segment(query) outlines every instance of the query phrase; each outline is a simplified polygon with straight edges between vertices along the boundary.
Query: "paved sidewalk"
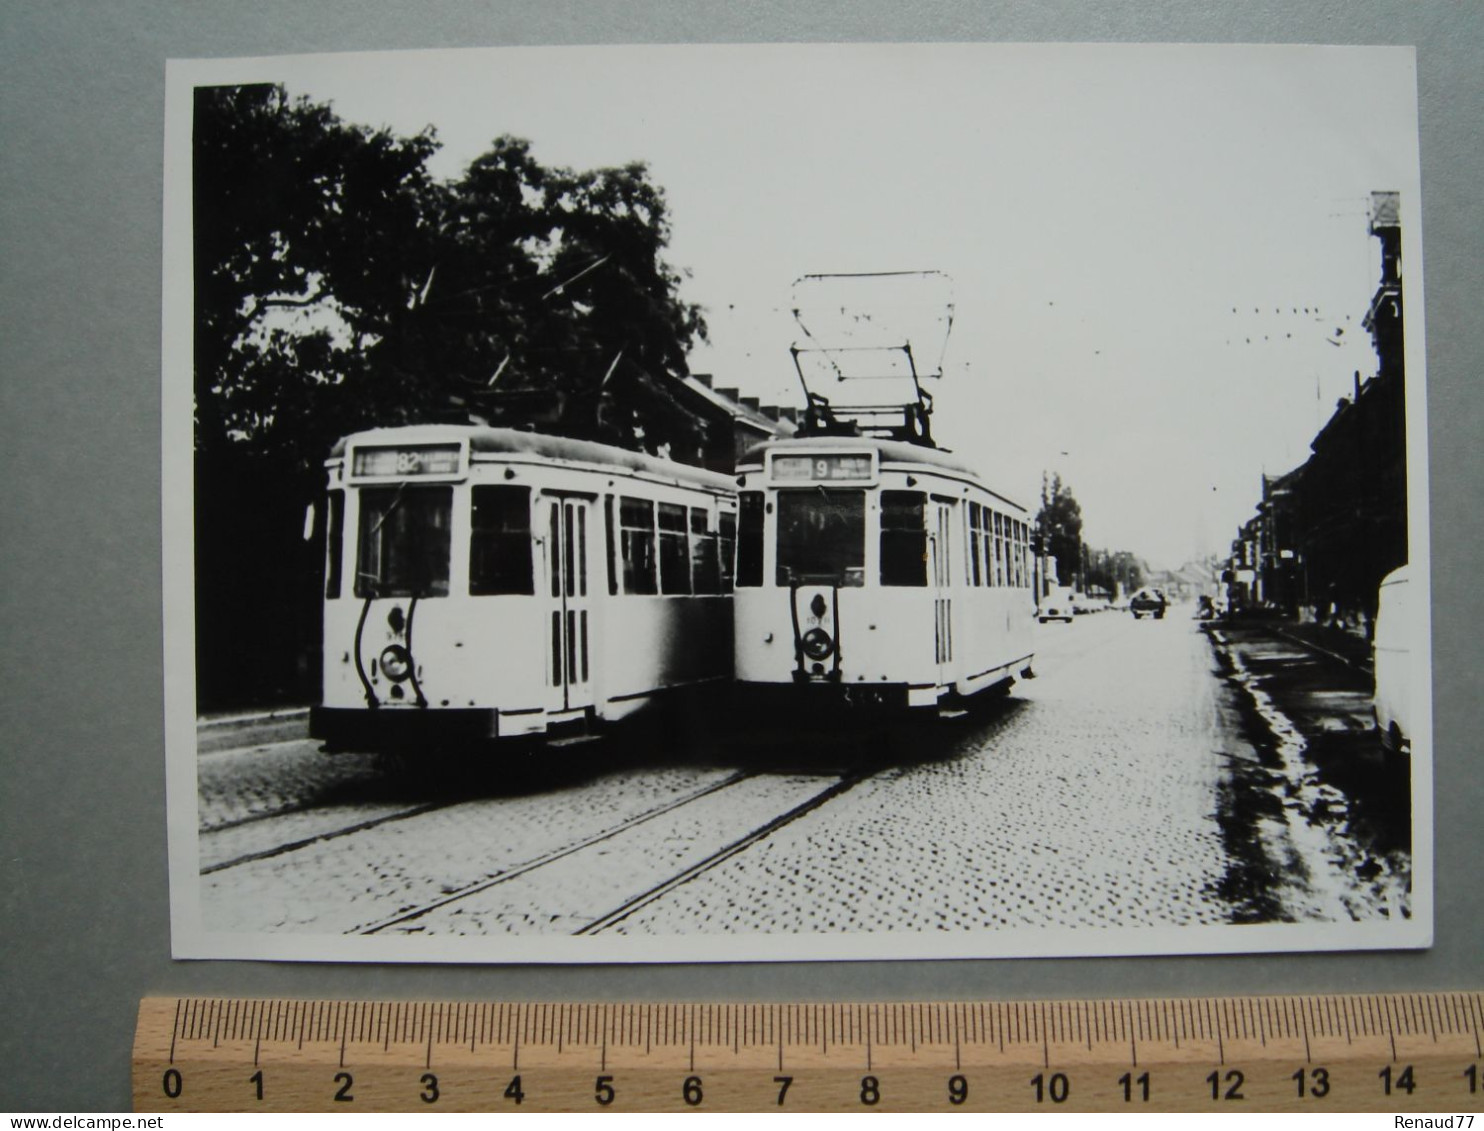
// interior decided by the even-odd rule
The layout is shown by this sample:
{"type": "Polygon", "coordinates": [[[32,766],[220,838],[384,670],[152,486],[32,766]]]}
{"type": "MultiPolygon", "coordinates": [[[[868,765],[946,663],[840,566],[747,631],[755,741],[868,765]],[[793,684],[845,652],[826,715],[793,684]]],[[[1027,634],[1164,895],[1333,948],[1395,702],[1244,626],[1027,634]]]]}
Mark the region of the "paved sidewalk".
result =
{"type": "Polygon", "coordinates": [[[286,706],[251,712],[199,716],[196,723],[197,753],[202,754],[253,745],[307,739],[309,707],[305,706],[286,706]]]}
{"type": "Polygon", "coordinates": [[[1363,637],[1353,633],[1312,623],[1303,624],[1287,621],[1275,621],[1269,626],[1284,638],[1298,642],[1362,672],[1371,673],[1373,669],[1371,642],[1363,637]]]}
{"type": "Polygon", "coordinates": [[[1329,830],[1356,849],[1349,863],[1361,879],[1372,880],[1402,909],[1409,901],[1412,842],[1412,787],[1410,758],[1385,753],[1374,725],[1369,650],[1364,641],[1310,625],[1276,621],[1212,622],[1204,626],[1232,683],[1241,691],[1248,711],[1248,725],[1270,772],[1286,772],[1285,794],[1311,827],[1329,830]]]}

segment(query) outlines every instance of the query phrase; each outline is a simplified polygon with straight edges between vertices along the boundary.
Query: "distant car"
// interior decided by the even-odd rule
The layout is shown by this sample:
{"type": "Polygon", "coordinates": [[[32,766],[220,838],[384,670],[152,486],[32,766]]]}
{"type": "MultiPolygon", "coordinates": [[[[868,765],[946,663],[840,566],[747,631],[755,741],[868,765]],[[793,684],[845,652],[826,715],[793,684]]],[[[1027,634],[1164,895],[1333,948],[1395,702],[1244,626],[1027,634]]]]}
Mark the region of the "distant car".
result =
{"type": "Polygon", "coordinates": [[[1409,567],[1403,566],[1386,575],[1380,583],[1373,644],[1374,695],[1373,706],[1376,723],[1384,748],[1399,753],[1410,752],[1411,714],[1409,677],[1411,616],[1412,604],[1409,567]]]}
{"type": "Polygon", "coordinates": [[[1106,598],[1082,593],[1073,593],[1073,610],[1076,615],[1087,614],[1103,611],[1108,607],[1108,602],[1106,598]]]}
{"type": "Polygon", "coordinates": [[[1163,593],[1158,589],[1145,587],[1136,592],[1130,601],[1129,607],[1135,618],[1139,619],[1146,615],[1151,615],[1156,619],[1163,619],[1168,603],[1163,593]]]}
{"type": "Polygon", "coordinates": [[[1064,587],[1055,587],[1042,600],[1038,610],[1038,618],[1040,623],[1044,624],[1052,620],[1063,620],[1070,623],[1073,619],[1074,612],[1071,589],[1064,587]]]}

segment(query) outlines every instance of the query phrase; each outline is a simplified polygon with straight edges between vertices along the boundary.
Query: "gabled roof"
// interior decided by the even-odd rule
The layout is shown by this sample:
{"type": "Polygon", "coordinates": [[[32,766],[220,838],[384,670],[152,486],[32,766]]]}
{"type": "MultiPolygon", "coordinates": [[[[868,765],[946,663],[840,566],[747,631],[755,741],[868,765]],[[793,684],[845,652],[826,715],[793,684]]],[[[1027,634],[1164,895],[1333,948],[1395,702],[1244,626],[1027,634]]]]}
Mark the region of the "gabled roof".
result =
{"type": "Polygon", "coordinates": [[[796,425],[790,421],[776,418],[728,396],[692,375],[683,379],[684,386],[730,416],[734,422],[751,428],[766,436],[790,436],[796,431],[796,425]]]}

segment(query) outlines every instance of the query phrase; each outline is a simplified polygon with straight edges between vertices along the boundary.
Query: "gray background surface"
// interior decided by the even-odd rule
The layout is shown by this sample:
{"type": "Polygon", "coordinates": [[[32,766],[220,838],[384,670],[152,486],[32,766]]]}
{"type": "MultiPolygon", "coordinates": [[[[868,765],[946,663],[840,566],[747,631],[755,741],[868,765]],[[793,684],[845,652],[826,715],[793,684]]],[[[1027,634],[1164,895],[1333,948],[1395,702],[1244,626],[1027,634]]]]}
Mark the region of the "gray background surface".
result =
{"type": "Polygon", "coordinates": [[[1480,870],[1484,781],[1474,736],[1484,728],[1476,641],[1484,605],[1473,553],[1479,544],[1484,342],[1480,319],[1484,93],[1484,8],[1439,0],[1088,3],[1054,2],[684,3],[671,0],[361,3],[309,0],[275,3],[24,3],[0,4],[0,538],[4,582],[0,703],[0,1109],[49,1111],[127,1109],[134,1009],[143,994],[565,999],[701,999],[1046,997],[1484,988],[1480,870]],[[165,58],[504,44],[836,40],[1158,41],[1410,44],[1419,49],[1433,549],[1437,884],[1436,944],[1429,952],[1136,959],[548,968],[176,963],[169,958],[162,721],[159,445],[161,178],[165,58]]]}

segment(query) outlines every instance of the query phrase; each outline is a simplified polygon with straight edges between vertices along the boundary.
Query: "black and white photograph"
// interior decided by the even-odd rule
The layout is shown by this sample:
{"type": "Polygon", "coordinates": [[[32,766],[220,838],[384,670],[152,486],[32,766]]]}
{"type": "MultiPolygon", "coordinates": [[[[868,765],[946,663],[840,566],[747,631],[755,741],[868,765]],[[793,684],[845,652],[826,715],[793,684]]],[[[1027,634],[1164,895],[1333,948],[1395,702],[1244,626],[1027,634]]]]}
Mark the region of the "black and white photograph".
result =
{"type": "Polygon", "coordinates": [[[166,77],[163,356],[166,743],[173,954],[181,958],[492,963],[746,961],[1177,954],[1422,948],[1433,940],[1432,746],[1421,199],[1415,52],[1394,47],[902,44],[524,47],[170,61],[166,77]]]}

